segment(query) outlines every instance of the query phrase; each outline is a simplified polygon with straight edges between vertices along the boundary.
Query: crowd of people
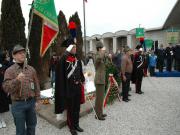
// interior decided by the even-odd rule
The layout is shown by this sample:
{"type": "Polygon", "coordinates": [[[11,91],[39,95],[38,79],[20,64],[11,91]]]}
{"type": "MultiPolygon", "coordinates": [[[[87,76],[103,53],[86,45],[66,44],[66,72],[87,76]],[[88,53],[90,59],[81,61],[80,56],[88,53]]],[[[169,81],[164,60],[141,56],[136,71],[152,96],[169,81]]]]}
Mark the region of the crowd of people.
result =
{"type": "MultiPolygon", "coordinates": [[[[129,91],[131,90],[130,83],[135,84],[135,91],[138,95],[144,93],[141,88],[143,79],[143,77],[149,76],[154,76],[156,69],[163,73],[165,67],[168,72],[172,72],[172,66],[174,70],[180,71],[180,45],[174,46],[170,45],[164,49],[162,44],[158,50],[151,49],[145,52],[142,45],[138,45],[134,50],[127,46],[118,50],[116,54],[110,53],[108,54],[105,47],[101,41],[97,41],[96,47],[97,51],[94,58],[95,74],[94,83],[96,88],[95,111],[95,119],[105,121],[107,115],[103,111],[104,96],[107,91],[109,78],[110,75],[114,77],[117,83],[118,87],[119,96],[122,96],[122,100],[126,103],[130,101],[130,96],[129,91]]],[[[40,90],[38,78],[35,69],[26,63],[25,48],[17,44],[13,49],[12,56],[6,51],[0,53],[0,129],[6,127],[6,123],[1,114],[9,111],[9,104],[11,104],[11,110],[16,128],[16,135],[34,135],[37,122],[36,113],[36,109],[39,103],[40,95],[40,90]]],[[[50,67],[51,85],[55,84],[55,114],[60,114],[67,110],[67,124],[72,135],[76,135],[80,132],[84,131],[79,124],[80,105],[85,102],[84,88],[85,78],[83,73],[82,62],[76,54],[76,43],[71,39],[67,44],[65,53],[59,58],[54,52],[50,61],[50,67]]]]}

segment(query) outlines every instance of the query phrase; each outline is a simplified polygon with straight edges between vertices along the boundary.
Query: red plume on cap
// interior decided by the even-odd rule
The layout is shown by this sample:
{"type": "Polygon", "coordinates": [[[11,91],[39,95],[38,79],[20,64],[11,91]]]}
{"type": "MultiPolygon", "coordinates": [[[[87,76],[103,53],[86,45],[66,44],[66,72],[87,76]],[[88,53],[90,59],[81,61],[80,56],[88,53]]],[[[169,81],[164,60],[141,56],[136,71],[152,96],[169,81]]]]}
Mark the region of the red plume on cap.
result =
{"type": "Polygon", "coordinates": [[[76,29],[76,25],[74,21],[70,21],[69,24],[68,28],[71,30],[72,29],[76,29]]]}
{"type": "Polygon", "coordinates": [[[74,21],[70,21],[68,27],[70,31],[70,33],[73,39],[76,39],[76,25],[74,21]]]}

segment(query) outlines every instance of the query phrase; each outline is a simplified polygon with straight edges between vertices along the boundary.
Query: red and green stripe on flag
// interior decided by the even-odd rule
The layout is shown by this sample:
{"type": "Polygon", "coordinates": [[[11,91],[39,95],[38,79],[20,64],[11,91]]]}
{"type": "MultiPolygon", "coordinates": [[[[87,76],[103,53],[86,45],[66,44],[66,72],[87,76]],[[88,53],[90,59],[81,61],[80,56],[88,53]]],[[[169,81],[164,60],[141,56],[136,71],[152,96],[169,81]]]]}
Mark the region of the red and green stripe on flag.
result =
{"type": "Polygon", "coordinates": [[[57,16],[54,3],[54,0],[34,0],[33,8],[33,12],[39,16],[43,19],[42,32],[41,38],[40,51],[40,55],[42,58],[50,46],[51,44],[54,40],[58,33],[59,28],[58,27],[58,23],[57,16]]]}

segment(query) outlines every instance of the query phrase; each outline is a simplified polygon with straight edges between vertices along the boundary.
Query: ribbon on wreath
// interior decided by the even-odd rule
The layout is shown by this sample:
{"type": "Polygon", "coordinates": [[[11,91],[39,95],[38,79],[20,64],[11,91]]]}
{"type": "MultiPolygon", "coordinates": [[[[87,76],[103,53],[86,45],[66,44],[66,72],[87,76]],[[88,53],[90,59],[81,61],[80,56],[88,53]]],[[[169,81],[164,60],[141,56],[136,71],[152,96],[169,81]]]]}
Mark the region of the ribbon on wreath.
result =
{"type": "Polygon", "coordinates": [[[118,92],[118,85],[112,74],[110,74],[108,80],[108,85],[107,90],[104,97],[103,107],[105,108],[107,104],[109,101],[109,97],[113,95],[115,96],[114,99],[113,99],[114,101],[115,97],[118,97],[116,95],[120,94],[118,92]],[[115,91],[114,92],[116,93],[113,93],[113,91],[114,89],[115,91]]]}

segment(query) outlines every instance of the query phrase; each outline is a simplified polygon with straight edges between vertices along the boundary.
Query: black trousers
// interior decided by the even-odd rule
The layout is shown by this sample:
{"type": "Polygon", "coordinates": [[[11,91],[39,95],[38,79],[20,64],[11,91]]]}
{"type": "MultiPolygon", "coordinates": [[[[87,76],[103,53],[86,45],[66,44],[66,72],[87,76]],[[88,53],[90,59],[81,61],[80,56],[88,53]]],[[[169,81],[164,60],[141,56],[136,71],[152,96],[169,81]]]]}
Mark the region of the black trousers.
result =
{"type": "Polygon", "coordinates": [[[177,62],[177,69],[176,70],[180,72],[180,59],[178,59],[177,62]]]}
{"type": "Polygon", "coordinates": [[[150,71],[150,76],[154,76],[155,71],[155,67],[150,67],[152,66],[149,67],[150,71]]]}
{"type": "Polygon", "coordinates": [[[159,60],[158,65],[159,72],[163,72],[164,60],[159,60]]]}
{"type": "Polygon", "coordinates": [[[141,89],[142,82],[143,76],[138,76],[136,80],[135,87],[136,85],[136,93],[141,92],[142,92],[141,89]]]}
{"type": "Polygon", "coordinates": [[[73,130],[75,126],[78,126],[79,125],[79,121],[80,105],[80,96],[81,98],[80,94],[77,95],[67,99],[67,124],[70,130],[73,130]]]}
{"type": "Polygon", "coordinates": [[[172,60],[171,59],[167,59],[167,69],[166,70],[170,72],[172,71],[172,60]]]}
{"type": "Polygon", "coordinates": [[[122,81],[122,92],[123,100],[127,100],[128,98],[128,94],[130,87],[131,74],[129,73],[125,73],[126,79],[126,81],[122,81]]]}

